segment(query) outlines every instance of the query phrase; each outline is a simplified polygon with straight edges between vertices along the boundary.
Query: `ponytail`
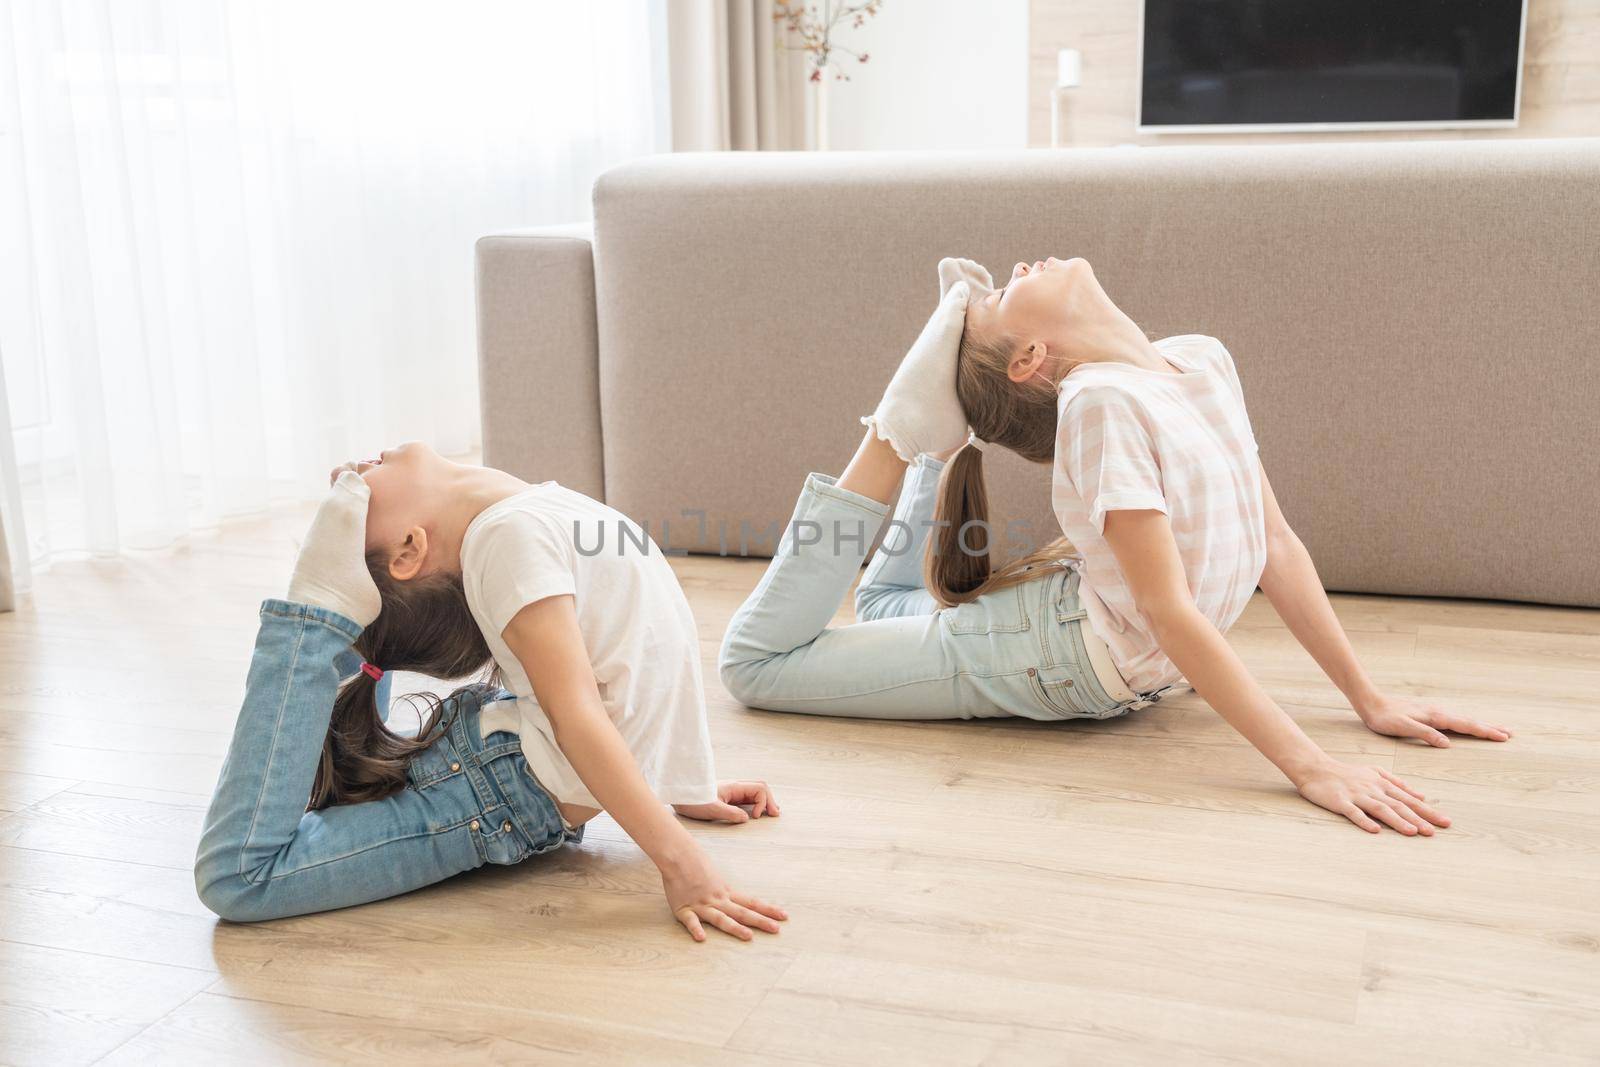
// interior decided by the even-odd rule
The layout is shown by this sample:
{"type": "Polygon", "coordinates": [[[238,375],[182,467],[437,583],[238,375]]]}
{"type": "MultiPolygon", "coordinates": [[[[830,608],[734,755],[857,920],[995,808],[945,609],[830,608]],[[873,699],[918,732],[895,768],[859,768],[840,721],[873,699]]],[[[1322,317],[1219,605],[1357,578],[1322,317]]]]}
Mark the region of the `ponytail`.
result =
{"type": "Polygon", "coordinates": [[[1071,543],[1063,536],[1024,556],[1008,562],[995,571],[991,563],[987,490],[983,475],[983,450],[969,444],[958,450],[942,471],[936,498],[934,535],[929,538],[924,564],[925,585],[941,608],[969,602],[983,595],[1040,577],[1042,565],[1054,563],[1074,553],[1071,543]]]}
{"type": "Polygon", "coordinates": [[[379,616],[358,635],[352,646],[363,659],[386,670],[409,670],[435,678],[454,679],[485,675],[442,698],[432,693],[408,694],[405,699],[428,709],[414,738],[390,732],[377,705],[377,679],[358,671],[338,691],[306,810],[379,799],[405,788],[411,758],[437,741],[448,710],[458,714],[468,696],[480,705],[490,692],[499,688],[500,677],[487,644],[469,609],[460,574],[436,573],[404,581],[391,577],[383,551],[368,553],[366,564],[379,590],[382,606],[379,616]]]}
{"type": "Polygon", "coordinates": [[[943,607],[964,602],[977,596],[992,576],[989,552],[988,503],[983,473],[982,450],[970,444],[959,449],[942,471],[937,492],[934,534],[930,537],[924,563],[925,585],[943,607]]]}
{"type": "MultiPolygon", "coordinates": [[[[968,602],[984,594],[1040,577],[1042,564],[1054,563],[1075,553],[1065,536],[995,570],[990,561],[989,506],[983,472],[983,450],[968,443],[956,452],[941,473],[935,513],[937,535],[929,538],[924,568],[925,585],[942,608],[968,602]]],[[[1007,367],[1019,344],[1013,337],[986,337],[969,328],[963,334],[958,352],[956,391],[963,410],[977,437],[988,444],[1002,446],[1033,462],[1046,464],[1053,460],[1056,434],[1056,389],[1037,377],[1021,383],[1009,381],[1007,367]]]]}

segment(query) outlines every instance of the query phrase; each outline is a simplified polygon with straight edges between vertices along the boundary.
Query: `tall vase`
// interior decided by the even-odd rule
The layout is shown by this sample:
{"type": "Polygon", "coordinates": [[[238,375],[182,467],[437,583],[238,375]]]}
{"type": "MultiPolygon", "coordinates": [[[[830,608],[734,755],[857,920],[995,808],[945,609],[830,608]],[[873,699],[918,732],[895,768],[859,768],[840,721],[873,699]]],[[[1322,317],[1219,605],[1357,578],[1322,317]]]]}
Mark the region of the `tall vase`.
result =
{"type": "Polygon", "coordinates": [[[830,71],[824,70],[820,79],[807,82],[810,92],[811,147],[818,151],[825,151],[829,148],[828,114],[830,71]]]}

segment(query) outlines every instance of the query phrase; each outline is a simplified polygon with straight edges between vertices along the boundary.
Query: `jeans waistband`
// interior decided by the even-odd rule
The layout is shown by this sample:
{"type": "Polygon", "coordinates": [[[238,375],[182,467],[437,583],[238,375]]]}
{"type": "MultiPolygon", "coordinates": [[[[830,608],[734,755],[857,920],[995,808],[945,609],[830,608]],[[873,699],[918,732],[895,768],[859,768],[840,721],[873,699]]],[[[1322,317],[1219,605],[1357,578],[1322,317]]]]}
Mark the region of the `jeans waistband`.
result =
{"type": "Polygon", "coordinates": [[[1087,650],[1090,664],[1103,689],[1112,699],[1120,701],[1135,701],[1139,697],[1128,686],[1115,665],[1114,659],[1107,645],[1094,630],[1087,616],[1080,621],[1080,636],[1087,650]]]}
{"type": "MultiPolygon", "coordinates": [[[[1093,630],[1087,611],[1079,610],[1076,620],[1079,624],[1079,638],[1083,643],[1093,673],[1108,697],[1124,704],[1132,711],[1157,702],[1168,692],[1182,687],[1178,685],[1170,685],[1150,692],[1140,693],[1133,690],[1119,672],[1109,648],[1101,636],[1093,630]]],[[[1078,598],[1079,609],[1082,609],[1081,571],[1075,558],[1060,561],[1065,573],[1060,578],[1063,598],[1070,592],[1078,598]]]]}

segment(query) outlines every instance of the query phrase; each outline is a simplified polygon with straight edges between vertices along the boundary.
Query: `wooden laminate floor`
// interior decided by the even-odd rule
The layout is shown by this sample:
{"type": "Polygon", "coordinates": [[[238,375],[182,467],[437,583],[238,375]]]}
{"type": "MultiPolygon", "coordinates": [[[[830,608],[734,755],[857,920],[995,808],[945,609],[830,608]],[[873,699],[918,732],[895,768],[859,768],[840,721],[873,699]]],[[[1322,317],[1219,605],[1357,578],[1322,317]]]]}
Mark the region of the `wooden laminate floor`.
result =
{"type": "MultiPolygon", "coordinates": [[[[784,803],[783,817],[741,827],[690,827],[736,884],[784,903],[794,916],[779,938],[692,944],[668,917],[652,866],[606,818],[581,846],[509,868],[487,867],[400,898],[343,911],[256,925],[221,924],[196,900],[190,867],[205,805],[231,733],[262,597],[281,595],[310,510],[301,508],[197,538],[183,550],[55,566],[15,615],[0,615],[0,1061],[8,1064],[377,1062],[897,1063],[1594,1063],[1600,1056],[1600,613],[1519,605],[1338,596],[1335,607],[1379,683],[1512,726],[1509,745],[1461,740],[1444,752],[1368,734],[1258,596],[1229,638],[1269,689],[1328,750],[1395,770],[1421,788],[1457,821],[1433,840],[1368,835],[1305,804],[1192,694],[1104,723],[876,723],[751,712],[727,698],[708,669],[713,734],[723,775],[767,777],[784,803]]],[[[708,668],[725,620],[760,575],[760,562],[696,558],[676,562],[698,617],[708,668]]]]}

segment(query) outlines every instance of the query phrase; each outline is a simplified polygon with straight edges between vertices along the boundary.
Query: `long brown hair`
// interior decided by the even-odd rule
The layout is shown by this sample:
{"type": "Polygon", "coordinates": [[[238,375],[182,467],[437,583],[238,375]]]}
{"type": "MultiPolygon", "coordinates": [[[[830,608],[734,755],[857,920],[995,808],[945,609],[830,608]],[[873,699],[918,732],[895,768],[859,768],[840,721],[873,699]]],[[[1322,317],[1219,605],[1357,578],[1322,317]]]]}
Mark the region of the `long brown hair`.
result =
{"type": "MultiPolygon", "coordinates": [[[[937,499],[935,535],[930,537],[924,562],[925,584],[937,602],[946,607],[968,602],[984,594],[1043,576],[1042,566],[1073,554],[1072,545],[1064,536],[993,571],[989,554],[987,493],[983,475],[983,450],[966,444],[956,452],[942,471],[937,499]]],[[[1035,463],[1053,461],[1056,435],[1056,390],[1036,377],[1020,384],[1010,381],[1005,372],[1019,345],[1015,339],[1004,335],[985,337],[970,329],[963,332],[957,363],[957,396],[975,435],[984,442],[1000,445],[1035,463]]]]}
{"type": "Polygon", "coordinates": [[[376,680],[360,672],[340,686],[307,810],[379,799],[405,788],[409,759],[437,741],[448,704],[459,714],[467,698],[481,703],[489,692],[499,689],[500,677],[487,644],[469,609],[460,574],[437,573],[400,582],[389,574],[387,550],[368,552],[365,561],[383,601],[379,616],[352,642],[355,652],[384,670],[408,670],[443,679],[458,679],[482,673],[486,675],[458,688],[444,700],[435,694],[408,694],[406,700],[421,701],[429,710],[414,739],[393,733],[384,725],[376,705],[376,680]]]}

